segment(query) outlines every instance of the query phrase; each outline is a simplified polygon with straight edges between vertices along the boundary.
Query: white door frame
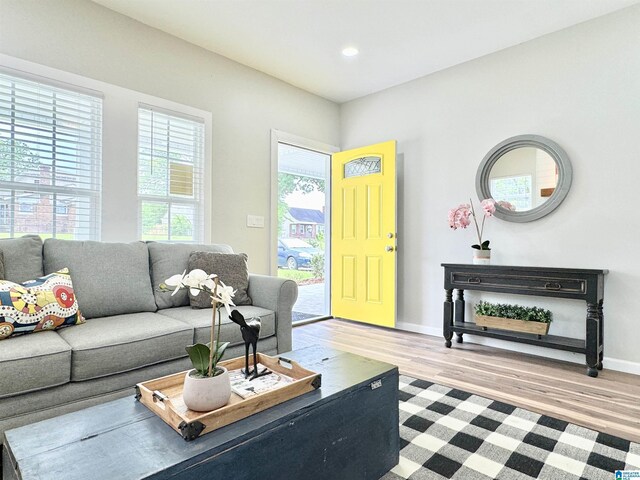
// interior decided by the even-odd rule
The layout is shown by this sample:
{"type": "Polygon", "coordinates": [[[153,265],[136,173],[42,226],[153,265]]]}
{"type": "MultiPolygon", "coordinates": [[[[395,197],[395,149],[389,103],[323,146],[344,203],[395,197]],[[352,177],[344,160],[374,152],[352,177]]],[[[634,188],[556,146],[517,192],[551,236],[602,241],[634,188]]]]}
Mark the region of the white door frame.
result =
{"type": "Polygon", "coordinates": [[[331,221],[331,155],[339,151],[339,147],[281,131],[272,128],[271,133],[271,180],[270,197],[271,208],[270,237],[270,274],[276,276],[277,270],[278,217],[277,213],[278,199],[278,144],[283,143],[297,147],[329,155],[325,168],[325,277],[325,310],[330,313],[330,297],[331,221]]]}

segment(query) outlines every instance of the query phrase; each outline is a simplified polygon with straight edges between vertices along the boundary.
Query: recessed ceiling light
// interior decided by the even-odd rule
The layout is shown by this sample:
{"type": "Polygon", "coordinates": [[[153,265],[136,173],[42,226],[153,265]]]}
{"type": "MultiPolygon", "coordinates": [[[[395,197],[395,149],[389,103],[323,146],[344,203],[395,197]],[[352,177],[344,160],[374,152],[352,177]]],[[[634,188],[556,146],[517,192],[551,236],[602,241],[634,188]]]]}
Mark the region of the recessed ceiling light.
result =
{"type": "Polygon", "coordinates": [[[342,54],[347,57],[351,57],[356,56],[359,52],[357,48],[353,47],[347,47],[342,50],[342,54]]]}

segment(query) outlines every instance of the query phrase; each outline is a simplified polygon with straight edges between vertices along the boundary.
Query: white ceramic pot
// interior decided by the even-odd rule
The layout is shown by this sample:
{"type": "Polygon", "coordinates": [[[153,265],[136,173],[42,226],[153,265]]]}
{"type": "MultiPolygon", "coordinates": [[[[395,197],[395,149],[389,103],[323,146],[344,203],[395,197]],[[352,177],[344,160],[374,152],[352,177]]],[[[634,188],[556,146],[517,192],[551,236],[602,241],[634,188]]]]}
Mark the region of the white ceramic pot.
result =
{"type": "Polygon", "coordinates": [[[490,263],[491,250],[483,250],[473,249],[473,264],[480,265],[489,265],[490,263]]]}
{"type": "Polygon", "coordinates": [[[198,378],[190,375],[196,370],[190,370],[185,376],[185,380],[183,388],[183,399],[186,406],[191,410],[201,412],[206,412],[214,410],[227,404],[231,395],[230,381],[228,371],[223,367],[216,367],[225,371],[221,374],[211,377],[198,378]]]}

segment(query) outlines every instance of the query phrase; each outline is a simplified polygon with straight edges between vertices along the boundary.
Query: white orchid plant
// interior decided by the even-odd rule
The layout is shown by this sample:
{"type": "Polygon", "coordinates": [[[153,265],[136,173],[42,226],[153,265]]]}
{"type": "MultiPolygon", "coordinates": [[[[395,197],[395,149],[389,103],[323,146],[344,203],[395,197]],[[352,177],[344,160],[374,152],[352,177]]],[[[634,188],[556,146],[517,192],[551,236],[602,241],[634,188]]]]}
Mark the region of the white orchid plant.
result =
{"type": "Polygon", "coordinates": [[[185,271],[181,274],[173,275],[158,287],[163,291],[173,291],[172,295],[183,289],[188,289],[191,294],[195,296],[203,292],[210,296],[213,309],[211,332],[211,341],[207,344],[196,344],[185,347],[198,376],[205,377],[212,377],[220,374],[224,371],[217,366],[230,342],[220,342],[221,315],[221,309],[224,305],[228,315],[232,314],[230,306],[235,306],[232,300],[236,291],[230,286],[225,285],[215,274],[208,274],[200,269],[195,269],[188,273],[185,271]],[[216,326],[216,311],[218,320],[216,326]]]}

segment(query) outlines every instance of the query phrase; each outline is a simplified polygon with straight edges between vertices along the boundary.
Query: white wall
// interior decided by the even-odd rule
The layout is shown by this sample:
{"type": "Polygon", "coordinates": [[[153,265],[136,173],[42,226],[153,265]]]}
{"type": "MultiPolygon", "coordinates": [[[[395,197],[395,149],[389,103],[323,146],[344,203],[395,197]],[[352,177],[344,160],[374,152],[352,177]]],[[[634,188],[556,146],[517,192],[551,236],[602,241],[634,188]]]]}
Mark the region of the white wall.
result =
{"type": "MultiPolygon", "coordinates": [[[[234,250],[248,253],[250,270],[259,273],[269,272],[269,229],[246,228],[246,214],[265,215],[265,225],[270,225],[270,130],[277,129],[331,144],[339,144],[339,109],[337,105],[271,77],[185,42],[86,0],[0,0],[0,52],[8,55],[134,90],[211,112],[213,117],[212,152],[213,165],[212,216],[212,241],[232,244],[234,250]]],[[[124,171],[135,171],[135,149],[121,144],[112,156],[105,150],[103,162],[120,162],[124,171]]],[[[128,241],[133,240],[130,222],[135,220],[135,204],[123,211],[121,217],[105,211],[109,219],[123,221],[122,235],[105,239],[128,241]]],[[[134,177],[122,175],[123,189],[135,184],[134,177]]]]}
{"type": "MultiPolygon", "coordinates": [[[[342,105],[341,110],[342,148],[350,148],[391,139],[398,140],[399,164],[399,319],[406,328],[441,333],[443,291],[441,262],[470,262],[474,231],[450,231],[446,221],[447,210],[475,195],[474,183],[477,168],[484,155],[498,142],[519,134],[538,134],[556,141],[567,151],[574,168],[573,185],[564,203],[549,216],[531,223],[519,224],[490,219],[485,236],[492,242],[492,263],[610,269],[605,288],[605,351],[606,365],[639,372],[640,261],[637,254],[640,236],[640,218],[638,214],[640,167],[640,5],[615,13],[342,105]]],[[[556,316],[551,333],[584,337],[585,307],[580,302],[506,296],[500,299],[549,306],[556,316]]],[[[524,345],[500,341],[502,346],[529,351],[524,345]]],[[[544,354],[570,357],[562,352],[536,350],[544,354]]],[[[584,362],[584,356],[570,355],[575,361],[584,362]]]]}

